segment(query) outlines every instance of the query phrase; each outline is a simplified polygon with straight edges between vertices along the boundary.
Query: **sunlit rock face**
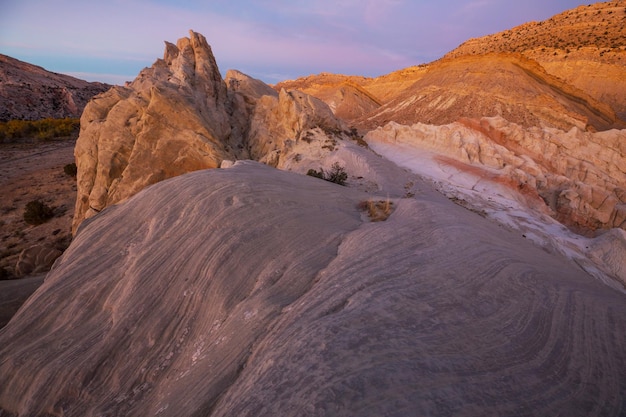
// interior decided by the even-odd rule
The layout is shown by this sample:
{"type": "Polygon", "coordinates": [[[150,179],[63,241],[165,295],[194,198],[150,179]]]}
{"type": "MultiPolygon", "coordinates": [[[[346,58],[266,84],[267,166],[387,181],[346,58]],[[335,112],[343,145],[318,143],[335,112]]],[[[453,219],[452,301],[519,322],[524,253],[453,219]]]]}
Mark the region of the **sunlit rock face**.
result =
{"type": "Polygon", "coordinates": [[[238,162],[231,168],[198,171],[155,184],[82,224],[73,242],[35,294],[0,333],[0,414],[15,416],[45,415],[82,416],[156,416],[452,415],[619,415],[623,408],[626,330],[624,294],[594,280],[562,256],[548,253],[527,240],[449,201],[421,183],[413,198],[393,198],[393,210],[385,221],[371,222],[358,204],[372,195],[306,176],[277,170],[255,162],[238,162]]]}
{"type": "Polygon", "coordinates": [[[312,129],[318,128],[326,132],[331,136],[335,134],[341,134],[343,125],[333,114],[327,105],[320,100],[296,90],[288,92],[282,89],[277,97],[267,95],[261,98],[252,115],[248,141],[251,157],[277,167],[282,155],[297,141],[304,140],[307,132],[312,129]],[[275,141],[280,137],[291,138],[291,141],[275,141]]]}
{"type": "Polygon", "coordinates": [[[464,119],[459,122],[442,126],[419,124],[408,126],[391,123],[368,133],[366,140],[372,144],[383,143],[437,153],[441,163],[455,164],[469,173],[477,167],[486,168],[482,176],[487,180],[503,183],[517,190],[531,206],[542,206],[558,220],[581,231],[615,228],[626,229],[626,130],[612,130],[596,133],[584,132],[574,127],[568,132],[547,128],[526,128],[499,118],[483,118],[479,119],[464,119]]]}
{"type": "Polygon", "coordinates": [[[156,61],[152,67],[144,69],[134,81],[125,87],[117,87],[91,101],[81,117],[81,131],[75,150],[78,172],[78,194],[74,222],[74,229],[85,218],[92,216],[109,205],[124,200],[146,186],[168,178],[198,169],[218,167],[223,159],[232,158],[232,150],[226,146],[231,131],[227,109],[226,86],[220,75],[209,46],[203,36],[191,31],[191,38],[183,38],[175,45],[167,43],[164,58],[156,61]]]}
{"type": "Polygon", "coordinates": [[[253,158],[271,162],[277,158],[286,140],[296,141],[305,130],[317,127],[339,132],[342,125],[323,102],[301,93],[284,93],[279,96],[270,86],[236,71],[229,71],[225,82],[221,76],[210,47],[203,35],[190,31],[190,37],[180,39],[176,45],[166,42],[164,57],[142,71],[133,82],[124,87],[116,87],[92,100],[87,106],[81,118],[81,132],[75,148],[75,155],[78,168],[78,193],[73,224],[74,231],[85,218],[91,217],[110,205],[123,201],[148,185],[192,171],[219,167],[224,160],[253,158]]]}

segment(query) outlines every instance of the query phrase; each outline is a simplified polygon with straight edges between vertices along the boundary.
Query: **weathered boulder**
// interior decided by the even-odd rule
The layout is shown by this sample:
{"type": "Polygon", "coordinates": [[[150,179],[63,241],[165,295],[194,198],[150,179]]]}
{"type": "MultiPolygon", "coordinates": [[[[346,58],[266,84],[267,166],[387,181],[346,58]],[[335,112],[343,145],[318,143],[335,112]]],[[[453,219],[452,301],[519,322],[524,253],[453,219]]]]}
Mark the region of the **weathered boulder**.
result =
{"type": "Polygon", "coordinates": [[[20,277],[31,274],[36,274],[46,272],[51,268],[57,258],[63,253],[56,248],[45,245],[34,245],[21,252],[15,267],[15,272],[18,277],[20,277]]]}

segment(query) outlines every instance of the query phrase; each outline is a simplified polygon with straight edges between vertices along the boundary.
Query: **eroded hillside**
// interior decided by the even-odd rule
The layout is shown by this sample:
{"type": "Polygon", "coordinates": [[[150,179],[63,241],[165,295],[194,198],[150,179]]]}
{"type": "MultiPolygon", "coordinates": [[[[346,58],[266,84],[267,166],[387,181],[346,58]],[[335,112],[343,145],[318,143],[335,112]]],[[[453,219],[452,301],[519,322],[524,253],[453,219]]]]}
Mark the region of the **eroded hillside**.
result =
{"type": "Polygon", "coordinates": [[[6,121],[15,119],[26,120],[35,120],[47,118],[79,117],[88,101],[94,96],[109,89],[109,85],[101,83],[92,83],[65,75],[50,72],[40,67],[0,54],[0,121],[6,121]]]}
{"type": "Polygon", "coordinates": [[[465,117],[500,116],[523,126],[555,127],[565,131],[575,126],[581,129],[604,130],[626,126],[615,114],[610,106],[597,100],[580,90],[549,74],[537,63],[518,54],[506,54],[499,53],[463,57],[441,60],[428,65],[419,78],[395,98],[376,110],[353,122],[359,127],[374,128],[390,121],[405,124],[411,124],[419,122],[438,125],[450,123],[465,117]]]}
{"type": "Polygon", "coordinates": [[[590,4],[566,11],[542,22],[529,22],[506,31],[467,41],[456,49],[447,54],[445,58],[453,58],[471,54],[476,55],[495,52],[515,52],[537,61],[550,73],[585,91],[597,99],[611,105],[620,118],[626,121],[626,51],[626,1],[613,1],[609,2],[590,4]]]}

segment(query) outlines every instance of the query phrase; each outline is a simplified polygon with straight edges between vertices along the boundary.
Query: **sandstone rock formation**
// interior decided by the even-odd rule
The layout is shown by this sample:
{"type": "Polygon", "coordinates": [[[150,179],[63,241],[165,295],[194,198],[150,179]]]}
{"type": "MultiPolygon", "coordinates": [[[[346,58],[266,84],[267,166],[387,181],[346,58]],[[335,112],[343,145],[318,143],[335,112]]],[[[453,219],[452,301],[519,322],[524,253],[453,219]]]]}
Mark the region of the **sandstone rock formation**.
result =
{"type": "Polygon", "coordinates": [[[582,231],[613,228],[626,228],[626,130],[614,130],[596,133],[584,132],[576,128],[564,133],[555,129],[525,128],[500,118],[483,118],[479,119],[464,119],[459,122],[443,126],[416,124],[409,126],[392,123],[367,133],[365,139],[368,143],[381,142],[392,143],[400,147],[411,147],[453,158],[449,161],[439,158],[444,164],[456,161],[467,164],[466,171],[475,166],[487,168],[484,175],[518,190],[521,195],[531,199],[528,205],[545,205],[558,220],[582,231]]]}
{"type": "Polygon", "coordinates": [[[79,117],[88,101],[94,96],[109,89],[109,85],[101,83],[92,83],[69,76],[50,72],[40,67],[0,54],[0,122],[16,119],[25,120],[35,120],[47,118],[79,117]]]}
{"type": "Polygon", "coordinates": [[[274,166],[278,165],[281,154],[286,152],[287,148],[299,140],[306,140],[306,132],[316,128],[328,132],[331,136],[335,133],[341,134],[343,125],[333,114],[329,107],[322,101],[298,91],[281,91],[278,97],[267,95],[261,98],[252,115],[248,140],[250,155],[253,159],[260,160],[274,166]],[[276,138],[291,138],[286,141],[277,141],[276,138]]]}
{"type": "Polygon", "coordinates": [[[198,171],[158,183],[83,223],[74,241],[35,294],[0,333],[0,408],[2,415],[125,416],[157,416],[445,415],[620,415],[624,409],[624,370],[626,366],[626,296],[590,278],[576,265],[538,248],[528,241],[455,204],[424,186],[414,198],[395,199],[396,209],[386,221],[371,223],[356,207],[371,195],[305,176],[276,170],[254,162],[236,163],[232,168],[198,171]]]}
{"type": "Polygon", "coordinates": [[[626,6],[622,0],[584,5],[562,13],[540,22],[529,22],[506,31],[467,41],[445,56],[449,58],[472,54],[482,54],[496,52],[517,52],[537,61],[549,73],[586,92],[598,100],[610,104],[621,120],[626,120],[626,46],[623,41],[626,37],[626,26],[624,22],[626,15],[626,6]]]}
{"type": "Polygon", "coordinates": [[[268,85],[236,71],[229,71],[226,81],[222,79],[210,47],[203,36],[192,31],[189,38],[182,38],[176,44],[166,43],[164,58],[156,61],[152,67],[144,69],[134,81],[125,87],[116,87],[92,100],[86,108],[81,118],[81,132],[76,145],[75,153],[78,169],[78,194],[73,227],[74,231],[82,220],[90,217],[112,204],[121,202],[147,186],[168,178],[195,170],[219,167],[224,160],[253,158],[272,162],[275,166],[285,140],[297,141],[306,129],[317,128],[341,132],[342,125],[323,102],[303,94],[282,92],[279,97],[268,85]]]}

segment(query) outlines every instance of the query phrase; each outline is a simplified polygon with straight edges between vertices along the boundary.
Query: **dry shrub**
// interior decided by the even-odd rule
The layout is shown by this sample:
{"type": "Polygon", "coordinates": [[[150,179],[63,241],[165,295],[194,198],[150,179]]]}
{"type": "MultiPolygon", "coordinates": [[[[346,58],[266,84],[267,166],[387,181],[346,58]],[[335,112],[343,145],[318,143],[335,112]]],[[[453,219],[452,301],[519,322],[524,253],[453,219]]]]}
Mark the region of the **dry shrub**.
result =
{"type": "Polygon", "coordinates": [[[23,216],[25,222],[31,225],[36,225],[43,224],[54,216],[54,210],[43,202],[39,200],[35,200],[26,204],[23,216]]]}
{"type": "Polygon", "coordinates": [[[318,178],[341,185],[345,185],[348,175],[343,167],[339,165],[336,161],[332,166],[330,171],[326,173],[321,167],[319,172],[313,169],[309,169],[307,173],[308,176],[312,176],[318,178]]]}
{"type": "Polygon", "coordinates": [[[366,211],[368,216],[372,222],[385,221],[389,217],[393,210],[393,202],[389,199],[384,200],[380,200],[376,201],[372,200],[366,200],[359,203],[358,208],[363,211],[366,211]]]}

